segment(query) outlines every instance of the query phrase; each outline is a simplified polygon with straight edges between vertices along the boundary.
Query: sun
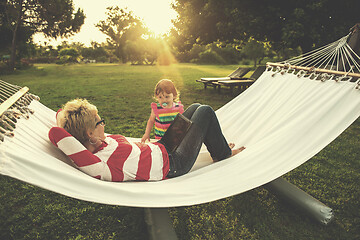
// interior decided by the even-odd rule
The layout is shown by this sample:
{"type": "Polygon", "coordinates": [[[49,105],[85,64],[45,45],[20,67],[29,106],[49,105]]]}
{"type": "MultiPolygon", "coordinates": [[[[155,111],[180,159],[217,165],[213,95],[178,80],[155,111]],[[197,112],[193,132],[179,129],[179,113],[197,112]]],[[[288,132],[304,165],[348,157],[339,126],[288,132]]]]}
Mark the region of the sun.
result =
{"type": "Polygon", "coordinates": [[[177,14],[175,10],[171,8],[171,0],[151,0],[153,1],[145,0],[133,0],[127,2],[129,10],[132,10],[135,15],[142,19],[147,28],[157,36],[160,36],[166,33],[171,29],[172,25],[171,20],[176,18],[177,14]]]}

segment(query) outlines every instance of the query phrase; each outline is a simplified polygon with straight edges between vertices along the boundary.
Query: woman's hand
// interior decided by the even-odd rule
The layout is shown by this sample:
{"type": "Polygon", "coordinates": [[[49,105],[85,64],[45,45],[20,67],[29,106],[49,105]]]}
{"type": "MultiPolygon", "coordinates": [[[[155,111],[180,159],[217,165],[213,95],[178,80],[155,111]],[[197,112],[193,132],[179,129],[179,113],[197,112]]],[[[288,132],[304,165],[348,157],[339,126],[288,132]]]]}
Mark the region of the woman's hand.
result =
{"type": "Polygon", "coordinates": [[[144,134],[142,138],[141,139],[141,143],[145,143],[147,140],[149,143],[150,139],[150,135],[148,134],[144,134]]]}

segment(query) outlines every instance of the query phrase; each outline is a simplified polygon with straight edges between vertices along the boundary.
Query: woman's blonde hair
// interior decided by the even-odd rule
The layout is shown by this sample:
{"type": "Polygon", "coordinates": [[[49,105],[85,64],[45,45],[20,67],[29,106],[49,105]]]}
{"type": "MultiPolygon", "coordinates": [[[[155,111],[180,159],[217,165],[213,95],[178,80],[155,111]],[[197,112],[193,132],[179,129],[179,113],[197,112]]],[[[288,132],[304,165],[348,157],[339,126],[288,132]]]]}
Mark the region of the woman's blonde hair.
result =
{"type": "Polygon", "coordinates": [[[154,97],[156,100],[156,96],[164,92],[169,94],[172,93],[173,95],[173,101],[179,101],[180,92],[177,90],[174,84],[171,80],[167,79],[161,79],[156,85],[154,91],[154,97]]]}
{"type": "Polygon", "coordinates": [[[75,99],[68,102],[63,106],[63,110],[59,113],[60,115],[58,119],[59,123],[59,126],[63,128],[83,144],[89,139],[88,130],[94,130],[96,123],[96,117],[98,113],[96,106],[90,103],[85,99],[75,99]]]}

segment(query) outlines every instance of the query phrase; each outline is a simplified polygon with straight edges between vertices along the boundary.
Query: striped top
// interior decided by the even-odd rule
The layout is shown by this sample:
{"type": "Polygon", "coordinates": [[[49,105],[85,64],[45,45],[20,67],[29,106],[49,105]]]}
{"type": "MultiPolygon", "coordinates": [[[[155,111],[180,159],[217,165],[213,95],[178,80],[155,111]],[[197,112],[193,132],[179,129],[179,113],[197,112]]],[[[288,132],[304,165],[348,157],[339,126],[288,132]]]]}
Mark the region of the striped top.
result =
{"type": "Polygon", "coordinates": [[[173,107],[171,108],[164,108],[159,104],[161,103],[151,103],[151,107],[155,114],[155,139],[161,139],[164,134],[169,127],[172,122],[175,118],[178,113],[183,113],[184,111],[184,107],[181,103],[180,100],[179,102],[173,103],[173,107]]]}
{"type": "Polygon", "coordinates": [[[165,179],[169,171],[169,158],[165,148],[161,143],[154,143],[142,144],[130,141],[121,135],[110,135],[106,137],[105,141],[94,154],[89,151],[76,139],[63,128],[54,127],[50,129],[49,136],[52,143],[63,151],[66,155],[70,157],[80,170],[93,177],[103,180],[116,182],[137,180],[140,181],[155,181],[165,179]]]}

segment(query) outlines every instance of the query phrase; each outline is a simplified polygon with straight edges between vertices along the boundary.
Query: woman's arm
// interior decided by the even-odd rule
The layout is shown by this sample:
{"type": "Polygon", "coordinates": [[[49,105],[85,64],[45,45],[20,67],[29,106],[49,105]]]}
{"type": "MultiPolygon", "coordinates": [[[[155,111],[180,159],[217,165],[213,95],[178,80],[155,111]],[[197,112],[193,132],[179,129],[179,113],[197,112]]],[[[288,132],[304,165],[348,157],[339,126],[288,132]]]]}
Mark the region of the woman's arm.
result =
{"type": "Polygon", "coordinates": [[[62,110],[61,108],[57,111],[56,116],[56,125],[59,127],[63,127],[62,124],[63,126],[64,119],[62,110]]]}
{"type": "Polygon", "coordinates": [[[148,120],[145,132],[141,140],[141,143],[143,143],[147,140],[150,141],[150,135],[153,125],[154,127],[155,119],[155,114],[153,110],[152,108],[150,116],[148,120]]]}

